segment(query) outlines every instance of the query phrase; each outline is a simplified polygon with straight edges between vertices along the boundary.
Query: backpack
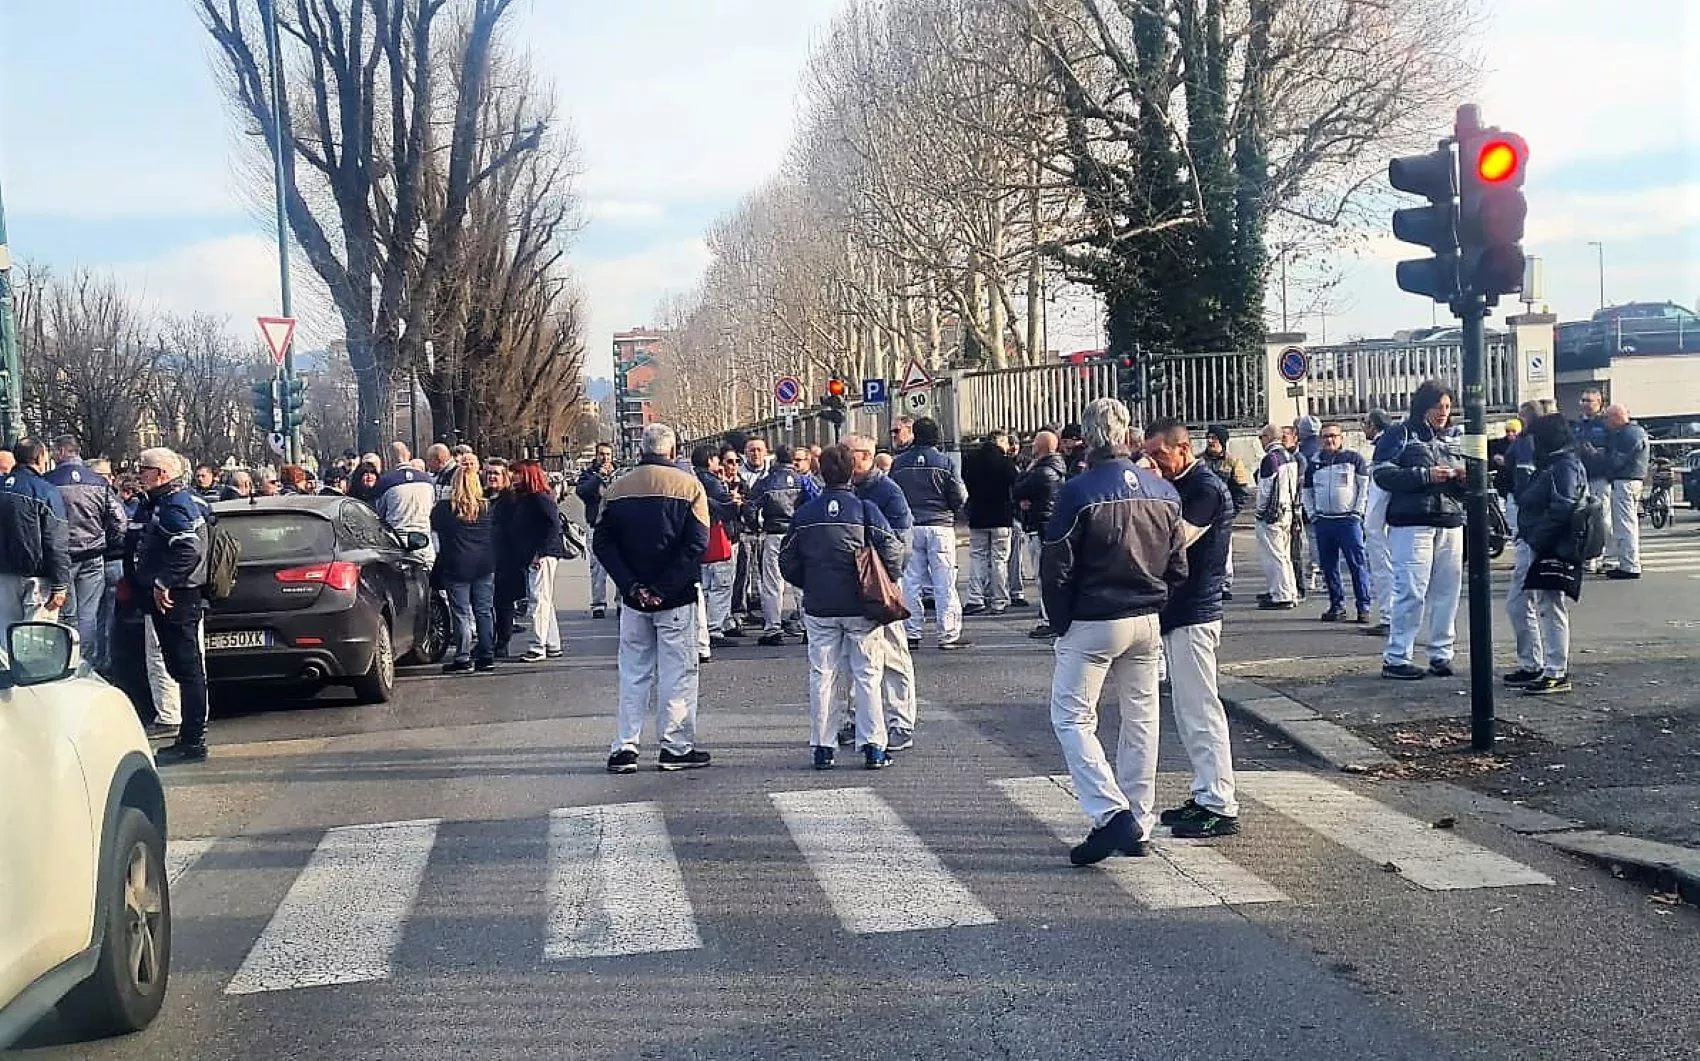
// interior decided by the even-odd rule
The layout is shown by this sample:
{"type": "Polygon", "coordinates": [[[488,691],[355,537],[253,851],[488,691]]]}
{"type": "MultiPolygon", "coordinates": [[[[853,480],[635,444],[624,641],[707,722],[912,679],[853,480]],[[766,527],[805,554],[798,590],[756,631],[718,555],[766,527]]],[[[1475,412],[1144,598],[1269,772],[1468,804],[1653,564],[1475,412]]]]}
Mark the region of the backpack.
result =
{"type": "Polygon", "coordinates": [[[208,576],[205,591],[206,598],[217,601],[227,599],[234,590],[241,553],[240,541],[231,533],[215,522],[209,528],[208,576]]]}
{"type": "Polygon", "coordinates": [[[1599,559],[1605,551],[1606,533],[1606,521],[1604,507],[1600,498],[1589,491],[1584,491],[1582,498],[1572,511],[1571,528],[1576,562],[1585,563],[1599,559]]]}

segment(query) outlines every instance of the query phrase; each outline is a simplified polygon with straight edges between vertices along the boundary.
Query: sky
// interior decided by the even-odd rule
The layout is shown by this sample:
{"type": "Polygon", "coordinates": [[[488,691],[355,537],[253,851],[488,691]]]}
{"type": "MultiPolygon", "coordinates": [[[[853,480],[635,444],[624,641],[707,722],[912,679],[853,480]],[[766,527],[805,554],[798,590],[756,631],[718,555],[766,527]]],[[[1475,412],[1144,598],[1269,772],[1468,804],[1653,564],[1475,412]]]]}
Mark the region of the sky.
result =
{"type": "MultiPolygon", "coordinates": [[[[277,258],[269,218],[239,191],[240,146],[217,90],[205,37],[189,0],[0,0],[0,175],[14,256],[59,268],[109,269],[162,311],[211,311],[241,322],[278,310],[277,258]]],[[[515,14],[534,63],[553,84],[578,140],[589,220],[571,259],[590,303],[588,369],[606,375],[612,331],[651,324],[661,295],[691,287],[709,258],[702,236],[712,220],[771,175],[781,162],[796,118],[796,87],[804,62],[842,0],[519,0],[515,14]]],[[[1490,21],[1480,46],[1488,65],[1480,97],[1484,119],[1522,133],[1531,145],[1527,251],[1543,260],[1546,304],[1564,320],[1587,316],[1599,302],[1599,243],[1603,244],[1607,301],[1700,299],[1700,0],[1479,0],[1490,21]]],[[[1291,322],[1315,341],[1390,332],[1430,322],[1429,304],[1394,287],[1391,263],[1418,251],[1380,235],[1343,260],[1344,280],[1327,315],[1291,322]]],[[[1064,349],[1092,344],[1092,314],[1076,312],[1053,337],[1064,349]]],[[[323,322],[304,324],[306,342],[333,339],[323,322]]]]}

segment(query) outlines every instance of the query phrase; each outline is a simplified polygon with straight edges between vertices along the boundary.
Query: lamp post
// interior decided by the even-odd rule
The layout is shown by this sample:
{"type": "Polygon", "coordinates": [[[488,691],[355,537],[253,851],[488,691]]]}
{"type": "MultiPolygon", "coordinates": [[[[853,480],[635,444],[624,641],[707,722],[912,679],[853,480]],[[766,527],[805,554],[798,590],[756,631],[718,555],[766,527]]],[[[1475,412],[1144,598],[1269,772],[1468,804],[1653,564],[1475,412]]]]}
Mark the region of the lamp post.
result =
{"type": "Polygon", "coordinates": [[[12,278],[12,265],[6,229],[3,196],[0,196],[0,376],[0,443],[10,445],[23,434],[22,402],[23,378],[17,340],[12,278]]]}
{"type": "Polygon", "coordinates": [[[1599,294],[1599,308],[1604,309],[1606,305],[1605,284],[1605,274],[1603,250],[1603,243],[1599,241],[1589,241],[1588,245],[1596,249],[1597,253],[1599,294]]]}

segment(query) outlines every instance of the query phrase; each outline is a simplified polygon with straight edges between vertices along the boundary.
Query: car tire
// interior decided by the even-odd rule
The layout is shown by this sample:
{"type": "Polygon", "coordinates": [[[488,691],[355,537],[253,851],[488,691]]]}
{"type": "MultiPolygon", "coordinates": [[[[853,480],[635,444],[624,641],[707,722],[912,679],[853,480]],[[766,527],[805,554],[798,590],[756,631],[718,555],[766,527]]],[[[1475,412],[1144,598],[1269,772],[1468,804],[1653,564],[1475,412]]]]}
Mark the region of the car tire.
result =
{"type": "Polygon", "coordinates": [[[138,809],[127,807],[120,812],[113,844],[107,855],[111,862],[105,893],[96,898],[105,911],[105,929],[94,974],[71,991],[59,1004],[60,1015],[80,1034],[93,1038],[133,1033],[148,1026],[162,1007],[170,969],[171,937],[170,899],[164,859],[164,842],[156,825],[138,809]]]}
{"type": "Polygon", "coordinates": [[[374,639],[374,658],[369,671],[351,682],[358,702],[364,704],[379,704],[389,702],[393,695],[396,679],[396,663],[388,618],[381,617],[374,639]]]}
{"type": "Polygon", "coordinates": [[[441,662],[449,649],[452,620],[446,603],[440,595],[432,590],[427,603],[428,615],[425,634],[415,644],[402,663],[411,666],[429,666],[441,662]]]}

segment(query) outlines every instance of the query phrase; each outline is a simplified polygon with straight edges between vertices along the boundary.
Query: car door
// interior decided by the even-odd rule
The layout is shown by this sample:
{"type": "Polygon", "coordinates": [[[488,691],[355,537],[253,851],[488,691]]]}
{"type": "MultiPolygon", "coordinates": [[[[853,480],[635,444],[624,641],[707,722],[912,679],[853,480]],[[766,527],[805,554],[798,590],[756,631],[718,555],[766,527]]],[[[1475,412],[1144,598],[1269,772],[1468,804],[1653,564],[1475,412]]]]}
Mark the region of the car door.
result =
{"type": "Polygon", "coordinates": [[[373,588],[388,600],[393,621],[392,635],[397,656],[409,652],[420,630],[420,618],[424,613],[428,576],[423,563],[415,556],[398,547],[395,537],[368,506],[358,502],[344,504],[339,514],[339,536],[348,548],[359,552],[364,577],[373,588]]]}
{"type": "Polygon", "coordinates": [[[0,1006],[12,1000],[23,988],[90,945],[96,873],[97,827],[74,742],[61,722],[76,715],[55,710],[53,684],[34,688],[0,687],[0,1006]]]}

